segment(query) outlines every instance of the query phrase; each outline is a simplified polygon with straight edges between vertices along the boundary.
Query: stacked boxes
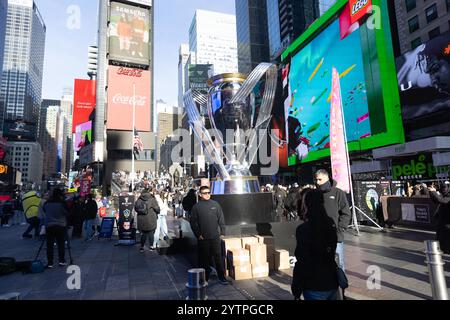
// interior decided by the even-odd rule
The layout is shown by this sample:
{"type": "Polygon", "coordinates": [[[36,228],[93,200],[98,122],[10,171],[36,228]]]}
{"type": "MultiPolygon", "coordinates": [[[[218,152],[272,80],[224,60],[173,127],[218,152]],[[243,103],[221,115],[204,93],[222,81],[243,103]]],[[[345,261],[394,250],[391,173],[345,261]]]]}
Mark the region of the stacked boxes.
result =
{"type": "Polygon", "coordinates": [[[227,274],[236,280],[241,280],[255,278],[267,277],[270,270],[281,270],[290,268],[289,261],[289,253],[285,250],[275,250],[275,238],[272,236],[250,236],[252,237],[232,238],[223,239],[222,244],[222,249],[226,258],[225,265],[227,270],[227,274]]]}
{"type": "Polygon", "coordinates": [[[289,257],[289,252],[285,250],[276,250],[275,253],[274,257],[275,259],[275,270],[281,270],[288,269],[290,268],[289,257]]]}

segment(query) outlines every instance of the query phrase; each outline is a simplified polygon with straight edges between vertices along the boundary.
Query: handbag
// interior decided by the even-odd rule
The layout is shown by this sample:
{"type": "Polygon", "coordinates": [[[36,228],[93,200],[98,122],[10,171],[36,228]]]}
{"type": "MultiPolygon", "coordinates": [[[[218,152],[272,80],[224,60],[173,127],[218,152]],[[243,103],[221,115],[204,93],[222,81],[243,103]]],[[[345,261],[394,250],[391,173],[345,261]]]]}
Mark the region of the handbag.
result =
{"type": "Polygon", "coordinates": [[[338,284],[340,288],[345,289],[349,287],[348,280],[346,275],[343,269],[339,267],[337,267],[337,276],[338,284]]]}

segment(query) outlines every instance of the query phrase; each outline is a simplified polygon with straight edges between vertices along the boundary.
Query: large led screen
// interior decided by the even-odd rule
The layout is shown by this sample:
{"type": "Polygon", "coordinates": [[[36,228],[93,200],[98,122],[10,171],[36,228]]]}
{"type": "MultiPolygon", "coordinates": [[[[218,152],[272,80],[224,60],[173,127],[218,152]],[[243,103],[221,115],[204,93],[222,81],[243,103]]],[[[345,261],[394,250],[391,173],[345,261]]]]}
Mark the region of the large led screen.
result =
{"type": "Polygon", "coordinates": [[[416,131],[413,135],[417,138],[434,135],[440,133],[444,134],[450,132],[450,127],[442,125],[450,120],[450,31],[425,43],[397,58],[397,67],[400,97],[402,106],[402,113],[403,119],[409,131],[416,131]],[[441,133],[434,130],[424,130],[418,131],[417,128],[423,127],[436,126],[440,124],[444,130],[441,133]],[[421,136],[417,136],[418,132],[421,136]]]}
{"type": "Polygon", "coordinates": [[[74,147],[74,151],[78,152],[83,147],[92,143],[92,121],[88,121],[88,122],[77,125],[75,135],[74,147]]]}
{"type": "Polygon", "coordinates": [[[330,138],[329,119],[331,101],[332,67],[336,68],[340,75],[342,101],[348,142],[366,138],[371,136],[371,131],[362,53],[361,47],[360,32],[356,30],[344,39],[340,40],[339,20],[336,20],[331,24],[292,58],[289,79],[291,101],[288,111],[288,124],[289,155],[295,155],[300,156],[306,150],[300,150],[307,146],[309,153],[329,147],[330,138]]]}
{"type": "Polygon", "coordinates": [[[111,8],[109,30],[109,58],[113,60],[149,65],[149,61],[150,25],[150,10],[117,2],[111,2],[111,8]]]}

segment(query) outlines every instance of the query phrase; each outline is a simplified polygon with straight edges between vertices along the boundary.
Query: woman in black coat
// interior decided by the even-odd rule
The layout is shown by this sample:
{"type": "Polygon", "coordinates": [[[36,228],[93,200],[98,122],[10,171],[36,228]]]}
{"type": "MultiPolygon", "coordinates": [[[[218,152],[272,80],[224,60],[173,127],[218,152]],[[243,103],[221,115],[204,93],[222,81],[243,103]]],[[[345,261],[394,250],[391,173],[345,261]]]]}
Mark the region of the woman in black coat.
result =
{"type": "Polygon", "coordinates": [[[299,226],[296,231],[297,246],[295,252],[297,261],[294,268],[293,279],[291,287],[294,298],[299,299],[302,293],[305,300],[336,300],[338,291],[337,266],[335,259],[335,254],[337,243],[337,238],[336,227],[333,221],[326,213],[324,206],[323,194],[318,190],[310,190],[305,193],[302,205],[306,222],[299,226]]]}

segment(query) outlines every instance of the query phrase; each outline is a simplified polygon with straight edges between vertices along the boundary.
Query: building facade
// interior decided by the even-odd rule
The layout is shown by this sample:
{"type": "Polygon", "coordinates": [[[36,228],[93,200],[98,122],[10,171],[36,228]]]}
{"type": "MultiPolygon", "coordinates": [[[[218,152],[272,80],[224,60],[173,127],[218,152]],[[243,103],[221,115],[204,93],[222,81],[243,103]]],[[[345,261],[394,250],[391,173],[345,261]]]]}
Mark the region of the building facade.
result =
{"type": "Polygon", "coordinates": [[[319,13],[321,17],[324,13],[325,13],[335,4],[337,0],[319,0],[319,13]]]}
{"type": "Polygon", "coordinates": [[[187,91],[186,72],[186,65],[188,61],[190,53],[189,50],[189,45],[187,44],[181,44],[179,50],[178,73],[178,107],[180,108],[184,108],[183,96],[186,91],[187,91]]]}
{"type": "Polygon", "coordinates": [[[97,75],[97,66],[98,54],[98,50],[97,46],[93,45],[88,47],[88,53],[88,67],[87,65],[88,72],[87,74],[91,80],[95,80],[97,75]]]}
{"type": "Polygon", "coordinates": [[[238,49],[238,69],[240,73],[248,74],[261,62],[270,62],[268,31],[267,10],[266,1],[242,0],[235,0],[236,16],[237,33],[238,49]]]}
{"type": "MultiPolygon", "coordinates": [[[[169,145],[166,141],[170,140],[173,135],[174,131],[182,126],[182,109],[177,107],[168,105],[168,104],[161,100],[156,101],[157,119],[158,119],[157,124],[157,166],[158,170],[167,170],[171,164],[168,165],[168,161],[162,161],[162,145],[167,144],[165,145],[169,145]]],[[[166,154],[163,159],[171,158],[166,154]]],[[[166,146],[165,150],[167,151],[167,146],[166,146]]]]}
{"type": "Polygon", "coordinates": [[[40,143],[43,154],[43,168],[42,173],[45,179],[58,172],[57,169],[57,138],[58,118],[61,102],[60,100],[55,100],[43,99],[41,106],[39,132],[39,137],[38,142],[40,143]]]}
{"type": "Polygon", "coordinates": [[[446,32],[450,29],[450,0],[433,1],[413,0],[393,0],[390,4],[392,26],[396,27],[393,33],[395,54],[397,56],[401,55],[434,38],[446,32]]]}
{"type": "Polygon", "coordinates": [[[266,0],[267,14],[268,30],[269,50],[270,56],[272,60],[276,59],[281,53],[281,38],[280,29],[279,6],[279,0],[266,0]]]}
{"type": "Polygon", "coordinates": [[[40,106],[41,102],[43,67],[45,47],[46,27],[37,7],[33,0],[8,0],[8,7],[2,79],[0,95],[0,123],[4,136],[8,136],[11,126],[18,120],[23,120],[30,129],[30,140],[36,141],[38,128],[40,106]]]}
{"type": "Polygon", "coordinates": [[[196,10],[196,11],[189,30],[189,50],[195,53],[195,63],[193,60],[191,64],[214,64],[214,73],[218,74],[238,71],[237,41],[236,30],[236,17],[232,15],[202,10],[196,10]]]}
{"type": "Polygon", "coordinates": [[[111,184],[112,173],[120,170],[130,172],[133,166],[132,155],[132,144],[134,135],[131,120],[133,99],[132,82],[136,83],[136,95],[140,95],[138,103],[143,103],[145,107],[137,106],[135,118],[139,135],[144,145],[144,150],[134,157],[134,171],[155,171],[155,137],[153,123],[153,39],[154,22],[152,2],[133,1],[119,2],[108,1],[99,1],[99,23],[97,39],[97,55],[96,102],[93,135],[94,143],[84,160],[87,164],[102,163],[102,193],[109,193],[108,188],[111,184]],[[124,42],[120,40],[118,23],[122,15],[126,15],[129,26],[133,30],[130,41],[124,42]],[[124,120],[118,107],[131,109],[124,114],[130,121],[124,120]],[[146,129],[140,129],[143,124],[146,129]],[[146,112],[144,117],[142,109],[146,112]]]}
{"type": "Polygon", "coordinates": [[[293,0],[279,0],[279,9],[280,29],[281,43],[283,48],[285,48],[304,32],[320,15],[319,5],[319,1],[315,0],[305,0],[301,1],[293,0]]]}
{"type": "MultiPolygon", "coordinates": [[[[3,66],[3,59],[4,55],[6,30],[7,18],[7,10],[8,8],[7,1],[0,1],[0,71],[2,70],[3,66]]],[[[1,72],[0,74],[0,81],[1,79],[1,72]]]]}
{"type": "Polygon", "coordinates": [[[11,165],[22,173],[22,184],[39,184],[42,182],[43,162],[43,153],[40,144],[36,142],[31,142],[14,141],[6,143],[9,151],[7,157],[8,161],[11,165]]]}

